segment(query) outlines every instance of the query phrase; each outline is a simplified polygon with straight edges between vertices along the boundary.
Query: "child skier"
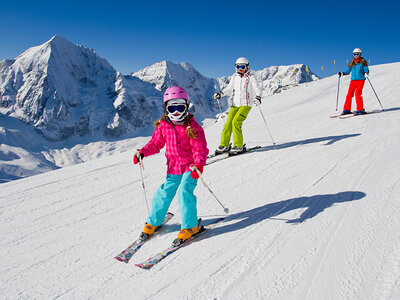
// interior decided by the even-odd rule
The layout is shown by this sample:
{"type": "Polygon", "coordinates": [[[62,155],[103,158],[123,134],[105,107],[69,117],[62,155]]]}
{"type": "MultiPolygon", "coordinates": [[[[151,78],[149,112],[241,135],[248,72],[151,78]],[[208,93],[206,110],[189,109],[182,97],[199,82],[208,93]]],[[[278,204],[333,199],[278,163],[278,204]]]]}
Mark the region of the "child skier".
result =
{"type": "Polygon", "coordinates": [[[237,73],[234,73],[228,86],[220,92],[216,93],[214,97],[217,101],[222,96],[227,94],[233,92],[232,106],[231,106],[226,124],[224,126],[221,137],[220,146],[216,149],[215,154],[221,154],[228,151],[230,155],[236,155],[245,152],[246,149],[243,143],[242,125],[251,110],[253,101],[257,106],[261,104],[261,90],[255,77],[250,71],[249,62],[246,58],[241,57],[236,60],[235,67],[237,73]],[[231,149],[230,142],[232,131],[234,145],[231,149]]]}
{"type": "Polygon", "coordinates": [[[369,74],[369,70],[368,65],[365,59],[361,55],[362,52],[360,48],[355,48],[353,51],[353,58],[347,68],[345,72],[339,72],[338,74],[340,78],[343,75],[349,75],[351,71],[351,80],[345,102],[342,114],[351,114],[351,109],[352,99],[355,93],[357,110],[356,110],[355,114],[366,114],[363,105],[362,90],[366,79],[365,74],[369,74]]]}
{"type": "Polygon", "coordinates": [[[167,89],[164,94],[163,100],[166,113],[158,120],[155,123],[156,128],[150,141],[141,149],[136,152],[134,158],[134,163],[137,164],[139,160],[159,152],[166,145],[166,150],[165,155],[167,159],[167,174],[165,182],[159,187],[154,196],[152,201],[151,208],[148,218],[140,237],[145,239],[152,234],[162,223],[169,207],[177,191],[182,223],[181,228],[177,238],[173,241],[173,245],[177,246],[193,235],[202,230],[201,220],[200,223],[197,218],[196,198],[193,193],[196,186],[199,176],[196,170],[190,170],[194,166],[202,173],[207,157],[209,151],[207,145],[204,132],[202,128],[195,120],[192,114],[188,113],[189,99],[185,90],[181,87],[175,86],[167,89]]]}

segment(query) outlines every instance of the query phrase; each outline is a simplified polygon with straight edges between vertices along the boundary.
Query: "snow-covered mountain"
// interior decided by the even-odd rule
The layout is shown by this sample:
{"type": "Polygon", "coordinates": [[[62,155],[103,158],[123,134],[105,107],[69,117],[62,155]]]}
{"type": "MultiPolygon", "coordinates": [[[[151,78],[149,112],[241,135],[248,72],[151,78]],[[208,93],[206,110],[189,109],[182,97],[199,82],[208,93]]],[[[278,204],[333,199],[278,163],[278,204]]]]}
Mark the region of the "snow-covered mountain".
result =
{"type": "MultiPolygon", "coordinates": [[[[191,103],[191,111],[195,113],[197,121],[213,118],[221,111],[213,99],[213,93],[220,90],[229,82],[230,76],[217,79],[204,77],[191,64],[182,62],[178,64],[167,61],[160,62],[129,75],[124,75],[117,71],[93,50],[80,45],[76,45],[59,36],[55,36],[45,43],[29,49],[14,59],[0,61],[0,139],[2,143],[0,151],[0,182],[25,177],[72,164],[79,163],[98,156],[107,154],[111,147],[105,142],[139,135],[147,135],[151,132],[153,121],[163,115],[162,94],[167,87],[179,85],[187,90],[191,103]],[[96,155],[90,154],[96,141],[103,146],[104,151],[95,151],[96,155]]],[[[306,74],[304,64],[281,67],[272,67],[255,72],[263,87],[265,98],[283,87],[317,79],[310,71],[306,74]]],[[[228,107],[230,97],[224,97],[221,102],[223,111],[228,107]]]]}
{"type": "Polygon", "coordinates": [[[314,81],[319,79],[306,65],[302,64],[294,64],[296,65],[280,66],[273,66],[254,72],[259,82],[262,82],[263,96],[267,97],[273,94],[278,93],[283,89],[287,89],[298,85],[304,83],[314,81]]]}
{"type": "MultiPolygon", "coordinates": [[[[163,112],[161,95],[168,86],[179,85],[187,89],[192,105],[191,110],[195,113],[199,121],[213,117],[219,112],[213,99],[213,94],[223,88],[229,82],[230,76],[217,79],[204,77],[190,63],[175,64],[169,61],[163,61],[126,76],[119,73],[104,59],[100,57],[94,50],[73,44],[60,36],[55,36],[43,45],[30,48],[16,58],[0,61],[0,113],[20,120],[31,125],[49,141],[62,141],[72,137],[82,136],[92,138],[117,138],[129,134],[131,135],[150,124],[163,112]]],[[[304,65],[293,65],[291,66],[271,67],[255,72],[263,87],[263,95],[268,96],[276,92],[280,87],[292,85],[317,79],[304,65]]]]}
{"type": "MultiPolygon", "coordinates": [[[[134,265],[167,248],[176,237],[181,225],[178,202],[174,200],[169,210],[176,214],[156,237],[144,244],[127,265],[115,260],[114,256],[127,247],[140,234],[147,214],[139,166],[131,164],[133,150],[144,145],[150,137],[141,137],[115,142],[112,147],[123,150],[128,142],[131,150],[0,185],[0,256],[1,260],[0,299],[275,299],[400,299],[400,155],[400,114],[398,78],[400,63],[370,66],[370,79],[385,109],[383,113],[368,82],[363,91],[365,110],[380,112],[346,119],[329,118],[335,111],[338,76],[333,76],[274,95],[260,105],[276,142],[273,146],[258,109],[251,111],[243,127],[245,142],[250,146],[261,145],[257,151],[226,159],[206,166],[203,175],[205,181],[223,204],[231,210],[227,216],[200,180],[196,189],[198,214],[206,225],[222,215],[225,220],[189,245],[180,249],[149,270],[138,269],[134,265]]],[[[165,157],[162,153],[144,159],[146,192],[149,200],[165,179],[165,157]]],[[[205,129],[209,148],[213,150],[218,146],[223,122],[217,122],[205,129]]],[[[348,86],[350,79],[348,75],[340,81],[341,88],[348,86]]],[[[343,105],[345,93],[340,92],[339,102],[343,105]]]]}
{"type": "MultiPolygon", "coordinates": [[[[216,79],[212,78],[208,78],[200,74],[193,66],[188,63],[183,63],[175,64],[169,61],[162,61],[130,75],[137,77],[146,82],[153,84],[157,90],[163,92],[166,88],[175,85],[183,86],[188,92],[193,105],[192,110],[196,113],[196,117],[201,120],[207,117],[213,116],[220,112],[216,102],[213,99],[213,94],[223,89],[230,81],[232,76],[221,77],[216,79]]],[[[281,90],[296,86],[302,83],[318,80],[318,78],[308,67],[303,64],[296,64],[287,66],[274,66],[263,69],[264,70],[253,71],[263,90],[262,96],[265,98],[275,93],[279,93],[281,90]]],[[[226,95],[220,102],[222,110],[227,109],[230,103],[231,95],[226,95]]]]}
{"type": "Polygon", "coordinates": [[[163,93],[168,87],[175,86],[181,86],[187,91],[191,104],[191,111],[196,114],[197,119],[202,120],[207,117],[214,117],[217,112],[213,97],[213,95],[219,88],[217,79],[208,78],[199,73],[191,64],[183,62],[176,64],[169,61],[162,61],[131,74],[131,75],[154,85],[156,89],[163,93]]]}
{"type": "MultiPolygon", "coordinates": [[[[294,64],[296,65],[280,66],[273,66],[265,68],[262,70],[253,70],[253,74],[254,73],[259,83],[262,88],[262,96],[264,99],[274,94],[298,85],[299,84],[314,81],[319,79],[306,65],[302,64],[294,64]]],[[[225,77],[218,78],[218,82],[221,89],[222,89],[230,83],[231,76],[225,77]]]]}
{"type": "Polygon", "coordinates": [[[5,60],[0,63],[0,113],[17,118],[34,126],[48,140],[57,141],[64,140],[74,136],[95,136],[118,137],[128,132],[148,125],[152,115],[155,100],[160,95],[151,86],[120,74],[104,59],[98,56],[95,51],[72,43],[59,36],[55,36],[43,45],[30,48],[13,60],[5,60]],[[136,113],[139,107],[141,113],[136,113]]]}

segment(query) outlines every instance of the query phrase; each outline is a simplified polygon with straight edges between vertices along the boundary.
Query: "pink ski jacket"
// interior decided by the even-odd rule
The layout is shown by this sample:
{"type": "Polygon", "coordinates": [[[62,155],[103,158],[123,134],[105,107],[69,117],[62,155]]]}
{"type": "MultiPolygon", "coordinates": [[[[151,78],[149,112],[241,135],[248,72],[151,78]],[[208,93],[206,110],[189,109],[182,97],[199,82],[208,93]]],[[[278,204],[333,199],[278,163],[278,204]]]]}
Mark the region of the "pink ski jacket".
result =
{"type": "Polygon", "coordinates": [[[159,153],[162,148],[166,145],[166,150],[165,155],[167,159],[167,174],[176,175],[181,175],[190,170],[190,166],[193,165],[203,166],[206,164],[207,156],[209,152],[203,128],[195,121],[193,116],[190,114],[190,125],[196,136],[197,139],[189,138],[186,132],[187,126],[173,124],[171,120],[167,117],[162,118],[159,125],[154,132],[151,139],[140,151],[145,157],[159,153]]]}

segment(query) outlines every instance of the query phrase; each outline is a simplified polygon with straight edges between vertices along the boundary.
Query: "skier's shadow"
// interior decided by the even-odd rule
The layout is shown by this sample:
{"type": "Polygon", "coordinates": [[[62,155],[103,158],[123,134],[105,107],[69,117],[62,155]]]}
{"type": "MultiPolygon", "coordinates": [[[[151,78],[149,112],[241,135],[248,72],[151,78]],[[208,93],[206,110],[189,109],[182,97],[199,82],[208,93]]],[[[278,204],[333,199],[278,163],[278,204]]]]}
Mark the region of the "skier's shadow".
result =
{"type": "MultiPolygon", "coordinates": [[[[212,230],[213,236],[239,230],[260,222],[267,219],[282,220],[287,221],[285,223],[298,224],[314,217],[336,203],[348,202],[364,198],[367,194],[357,191],[347,191],[334,194],[330,194],[316,195],[308,197],[304,197],[294,198],[278,202],[267,204],[247,211],[241,212],[228,216],[224,222],[230,223],[228,224],[220,226],[212,230]],[[298,218],[292,219],[284,219],[278,217],[280,215],[293,210],[299,209],[302,208],[307,208],[298,218]],[[235,220],[239,220],[236,223],[235,220]]],[[[209,222],[205,222],[206,225],[209,222]]]]}
{"type": "Polygon", "coordinates": [[[393,107],[391,108],[386,108],[382,111],[377,111],[380,112],[387,112],[396,111],[400,110],[400,107],[393,107]]]}
{"type": "Polygon", "coordinates": [[[323,145],[331,145],[341,140],[348,138],[356,137],[362,135],[359,133],[355,133],[357,134],[348,134],[344,135],[330,136],[315,138],[305,139],[307,140],[294,141],[276,145],[268,146],[261,147],[257,149],[255,149],[251,152],[262,152],[272,150],[283,149],[301,145],[313,144],[314,143],[327,142],[323,145]]]}

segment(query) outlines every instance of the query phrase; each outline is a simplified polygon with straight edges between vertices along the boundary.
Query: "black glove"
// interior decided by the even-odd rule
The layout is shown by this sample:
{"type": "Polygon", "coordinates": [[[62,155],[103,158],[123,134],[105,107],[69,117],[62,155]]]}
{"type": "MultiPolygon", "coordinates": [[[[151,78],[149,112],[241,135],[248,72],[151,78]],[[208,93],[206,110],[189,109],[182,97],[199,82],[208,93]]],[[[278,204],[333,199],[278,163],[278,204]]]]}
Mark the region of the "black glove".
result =
{"type": "Polygon", "coordinates": [[[262,105],[261,104],[261,97],[260,96],[256,96],[254,102],[256,106],[262,105]]]}
{"type": "Polygon", "coordinates": [[[344,75],[344,73],[342,72],[338,72],[338,76],[340,77],[344,75]]]}
{"type": "Polygon", "coordinates": [[[221,98],[223,93],[222,92],[218,92],[214,94],[214,99],[217,100],[221,98]]]}

